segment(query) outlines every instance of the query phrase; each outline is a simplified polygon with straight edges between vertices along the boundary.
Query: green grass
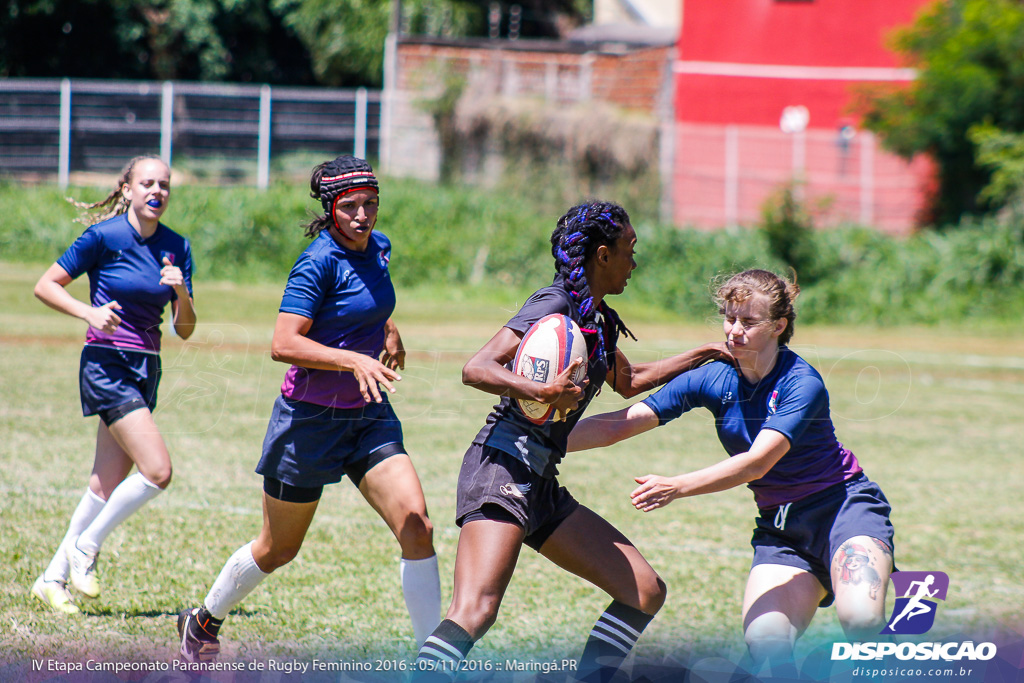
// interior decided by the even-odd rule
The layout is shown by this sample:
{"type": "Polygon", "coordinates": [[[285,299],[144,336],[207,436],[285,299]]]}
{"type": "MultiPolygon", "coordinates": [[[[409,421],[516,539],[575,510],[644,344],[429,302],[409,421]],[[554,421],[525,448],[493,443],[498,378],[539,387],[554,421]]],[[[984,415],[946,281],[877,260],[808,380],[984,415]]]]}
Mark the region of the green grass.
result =
{"type": "MultiPolygon", "coordinates": [[[[260,522],[260,479],[253,473],[270,409],[285,369],[267,353],[281,285],[196,281],[200,327],[188,343],[165,333],[164,376],[156,417],[171,451],[176,473],[170,490],[116,530],[107,541],[99,564],[105,592],[75,619],[45,612],[27,591],[47,563],[86,484],[97,420],[80,418],[76,372],[84,325],[47,309],[31,297],[31,287],[46,265],[0,264],[0,596],[0,680],[52,679],[21,667],[32,658],[164,661],[173,656],[176,612],[200,601],[228,555],[256,535],[260,522]]],[[[827,377],[839,438],[853,450],[893,503],[898,562],[902,569],[946,571],[952,587],[929,638],[1007,630],[1024,633],[1024,587],[1018,575],[1024,559],[1024,487],[1019,454],[1024,418],[1024,336],[1019,327],[993,329],[847,328],[798,326],[794,346],[827,377]]],[[[637,658],[660,663],[668,653],[680,660],[741,653],[740,602],[748,565],[754,503],[745,488],[677,502],[665,510],[642,516],[628,505],[633,476],[651,472],[668,474],[701,467],[724,457],[707,413],[695,413],[624,445],[568,457],[560,480],[582,501],[606,517],[634,541],[669,585],[669,601],[639,643],[637,658]]],[[[333,660],[412,659],[411,631],[399,588],[397,543],[350,484],[328,487],[300,557],[258,588],[229,619],[223,630],[226,659],[259,660],[299,657],[333,660]]],[[[448,602],[458,533],[452,521],[456,478],[464,450],[480,426],[494,398],[460,385],[460,365],[521,305],[525,292],[438,288],[402,290],[396,317],[410,354],[395,403],[435,521],[444,603],[448,602]]],[[[477,661],[522,657],[543,661],[575,656],[607,597],[525,548],[496,625],[470,654],[477,661]]],[[[649,360],[719,337],[715,324],[681,324],[664,313],[644,307],[629,290],[614,303],[641,340],[623,345],[631,360],[649,360]]],[[[820,610],[799,651],[841,634],[833,610],[820,610]]],[[[627,403],[605,391],[590,412],[615,409],[627,403]]],[[[84,279],[71,285],[78,296],[86,295],[84,279]]]]}

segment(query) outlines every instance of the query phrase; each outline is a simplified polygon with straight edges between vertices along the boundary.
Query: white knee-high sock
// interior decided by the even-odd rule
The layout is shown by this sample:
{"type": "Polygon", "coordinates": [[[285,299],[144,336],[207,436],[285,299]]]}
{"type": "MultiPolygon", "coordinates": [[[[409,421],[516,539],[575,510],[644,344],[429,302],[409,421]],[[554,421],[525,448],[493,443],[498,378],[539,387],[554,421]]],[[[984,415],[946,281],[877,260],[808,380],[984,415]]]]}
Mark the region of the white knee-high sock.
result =
{"type": "Polygon", "coordinates": [[[417,647],[421,647],[426,639],[440,623],[441,599],[437,555],[418,560],[400,559],[400,572],[404,598],[411,618],[417,647]]]}
{"type": "Polygon", "coordinates": [[[252,541],[236,551],[227,561],[205,599],[204,606],[215,619],[224,620],[233,607],[238,604],[270,574],[260,570],[252,555],[252,541]]]}
{"type": "Polygon", "coordinates": [[[97,553],[108,535],[118,525],[163,491],[160,488],[145,478],[142,474],[137,472],[124,479],[112,492],[106,504],[96,517],[81,534],[77,541],[77,547],[84,552],[97,553]]]}
{"type": "Polygon", "coordinates": [[[57,581],[66,583],[69,575],[69,565],[65,548],[67,544],[75,541],[82,532],[95,518],[99,514],[106,502],[90,489],[88,489],[81,499],[72,516],[66,533],[43,575],[45,581],[57,581]]]}

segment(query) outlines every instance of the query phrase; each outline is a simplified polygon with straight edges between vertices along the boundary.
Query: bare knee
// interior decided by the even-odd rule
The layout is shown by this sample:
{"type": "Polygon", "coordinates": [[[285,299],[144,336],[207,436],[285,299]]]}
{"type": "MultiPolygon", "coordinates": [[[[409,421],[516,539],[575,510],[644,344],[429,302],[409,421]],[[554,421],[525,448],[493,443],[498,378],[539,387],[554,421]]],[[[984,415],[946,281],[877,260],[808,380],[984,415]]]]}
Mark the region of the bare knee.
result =
{"type": "Polygon", "coordinates": [[[661,608],[664,604],[667,597],[667,585],[658,574],[652,571],[651,576],[647,577],[641,582],[639,596],[640,602],[639,609],[649,615],[655,615],[661,608]]]}
{"type": "Polygon", "coordinates": [[[489,594],[480,595],[467,599],[456,594],[453,598],[452,604],[445,617],[454,621],[465,629],[475,641],[480,639],[496,621],[501,601],[501,596],[489,594]]]}
{"type": "Polygon", "coordinates": [[[402,549],[402,557],[408,559],[423,559],[433,556],[434,552],[432,540],[433,536],[433,525],[425,513],[409,512],[394,532],[402,549]]]}
{"type": "Polygon", "coordinates": [[[845,635],[851,639],[859,641],[872,638],[880,632],[884,623],[883,615],[879,611],[863,606],[839,610],[837,606],[837,615],[845,635]]]}
{"type": "Polygon", "coordinates": [[[797,630],[786,616],[779,612],[769,612],[758,616],[746,626],[744,633],[744,639],[751,653],[755,660],[771,655],[790,653],[795,643],[797,630]]]}
{"type": "Polygon", "coordinates": [[[142,475],[151,483],[161,489],[166,489],[171,482],[173,471],[171,464],[169,462],[154,469],[148,470],[142,475]]]}
{"type": "Polygon", "coordinates": [[[270,544],[264,545],[257,540],[252,547],[253,558],[260,570],[266,573],[270,573],[292,561],[298,554],[302,543],[285,545],[277,544],[270,544]]]}

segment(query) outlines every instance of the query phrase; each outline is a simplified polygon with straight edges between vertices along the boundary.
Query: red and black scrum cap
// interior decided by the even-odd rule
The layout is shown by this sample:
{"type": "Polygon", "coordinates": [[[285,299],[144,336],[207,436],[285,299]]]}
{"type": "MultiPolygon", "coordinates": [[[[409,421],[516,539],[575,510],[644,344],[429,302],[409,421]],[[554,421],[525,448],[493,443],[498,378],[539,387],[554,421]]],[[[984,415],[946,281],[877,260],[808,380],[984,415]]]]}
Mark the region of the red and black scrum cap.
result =
{"type": "Polygon", "coordinates": [[[379,192],[379,185],[371,167],[365,160],[348,155],[344,155],[336,158],[324,167],[320,182],[320,198],[325,212],[331,212],[333,203],[336,198],[349,192],[359,189],[371,188],[379,192]]]}

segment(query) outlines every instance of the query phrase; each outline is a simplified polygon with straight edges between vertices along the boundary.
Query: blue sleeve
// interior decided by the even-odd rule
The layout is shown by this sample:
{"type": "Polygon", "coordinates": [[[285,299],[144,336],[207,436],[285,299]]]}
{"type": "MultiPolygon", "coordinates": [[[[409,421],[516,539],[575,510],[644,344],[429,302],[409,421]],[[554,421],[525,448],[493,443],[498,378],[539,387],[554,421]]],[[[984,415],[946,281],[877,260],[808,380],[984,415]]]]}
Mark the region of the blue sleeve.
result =
{"type": "Polygon", "coordinates": [[[314,319],[322,304],[325,293],[324,281],[325,275],[325,268],[323,264],[312,258],[308,252],[304,252],[293,267],[286,284],[279,312],[291,313],[314,319]]]}
{"type": "Polygon", "coordinates": [[[706,373],[705,368],[710,366],[705,366],[688,372],[683,373],[674,378],[657,392],[643,400],[644,404],[651,408],[659,420],[660,427],[694,408],[704,406],[703,390],[706,373]]]}
{"type": "Polygon", "coordinates": [[[781,388],[776,399],[775,411],[766,417],[763,427],[777,431],[786,436],[792,446],[798,441],[815,419],[820,419],[824,410],[827,416],[828,394],[822,381],[815,377],[805,376],[797,379],[781,388]]]}
{"type": "Polygon", "coordinates": [[[102,237],[95,226],[89,226],[65,252],[62,256],[57,259],[57,263],[74,279],[87,272],[98,263],[103,247],[102,237]]]}

